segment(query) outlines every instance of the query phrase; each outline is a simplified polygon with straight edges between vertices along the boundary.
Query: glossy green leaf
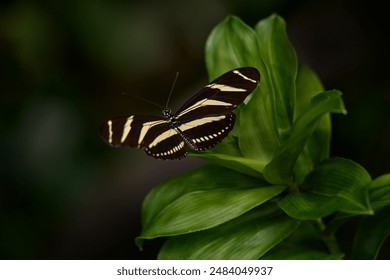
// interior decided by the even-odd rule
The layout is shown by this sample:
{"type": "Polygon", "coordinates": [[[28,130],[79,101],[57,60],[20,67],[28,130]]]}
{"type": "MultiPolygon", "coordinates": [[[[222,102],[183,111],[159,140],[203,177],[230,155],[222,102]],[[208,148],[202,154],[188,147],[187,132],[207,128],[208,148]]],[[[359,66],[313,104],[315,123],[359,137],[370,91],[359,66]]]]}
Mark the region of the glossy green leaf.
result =
{"type": "Polygon", "coordinates": [[[259,54],[257,38],[256,34],[253,29],[248,26],[237,17],[233,16],[229,16],[214,28],[208,38],[206,44],[205,54],[206,64],[208,71],[210,80],[212,80],[224,73],[235,68],[246,66],[252,66],[259,69],[260,54],[259,54]]]}
{"type": "Polygon", "coordinates": [[[171,238],[165,243],[159,254],[159,259],[258,259],[274,246],[291,234],[297,227],[298,221],[290,218],[284,215],[274,216],[265,216],[261,214],[262,208],[255,209],[237,218],[215,228],[191,234],[184,235],[171,238]]]}
{"type": "Polygon", "coordinates": [[[322,231],[317,222],[305,221],[307,222],[301,222],[299,227],[291,235],[269,251],[268,253],[261,258],[266,260],[273,259],[278,259],[282,260],[287,259],[310,260],[340,259],[343,257],[343,253],[337,252],[330,253],[329,249],[324,239],[322,231]]]}
{"type": "Polygon", "coordinates": [[[371,181],[370,176],[365,169],[353,161],[340,158],[331,158],[325,161],[306,177],[304,184],[304,192],[300,193],[296,192],[287,195],[277,203],[289,216],[299,219],[318,219],[337,211],[353,214],[372,214],[372,210],[368,198],[368,187],[371,181]]]}
{"type": "Polygon", "coordinates": [[[296,118],[295,119],[307,111],[310,107],[312,98],[318,94],[324,91],[323,86],[318,76],[314,73],[312,69],[306,65],[300,64],[298,69],[298,73],[296,79],[296,99],[295,114],[296,118]]]}
{"type": "Polygon", "coordinates": [[[390,206],[387,206],[376,212],[374,216],[368,216],[364,217],[359,226],[356,233],[353,245],[351,257],[353,259],[363,259],[367,260],[376,259],[379,252],[383,243],[388,237],[390,233],[390,206]]]}
{"type": "Polygon", "coordinates": [[[155,216],[167,206],[185,194],[196,191],[212,190],[225,188],[254,187],[265,186],[270,185],[265,182],[225,168],[217,165],[206,165],[181,174],[160,184],[151,190],[145,199],[142,206],[142,224],[145,228],[155,216]]]}
{"type": "Polygon", "coordinates": [[[137,238],[137,244],[142,245],[142,239],[149,239],[161,236],[168,236],[182,234],[210,228],[232,219],[261,204],[282,192],[286,188],[283,186],[264,186],[264,181],[250,177],[240,173],[218,166],[205,166],[181,175],[166,182],[152,190],[144,201],[142,212],[143,216],[143,229],[140,237],[137,238]]]}
{"type": "MultiPolygon", "coordinates": [[[[229,16],[214,28],[207,40],[205,53],[206,59],[206,65],[208,70],[210,81],[225,72],[235,68],[246,66],[252,66],[257,68],[260,72],[262,78],[261,59],[258,47],[258,39],[255,31],[244,23],[238,18],[233,16],[229,16]]],[[[231,134],[234,134],[242,136],[245,131],[241,131],[240,128],[241,109],[242,105],[236,110],[237,118],[235,126],[231,134]]],[[[258,94],[258,89],[252,93],[251,97],[258,94]]]]}
{"type": "MultiPolygon", "coordinates": [[[[330,141],[331,131],[331,124],[330,113],[325,113],[318,122],[311,136],[309,137],[303,150],[300,154],[297,161],[294,172],[295,180],[297,183],[301,183],[307,174],[311,172],[315,166],[316,166],[322,161],[329,158],[330,141]]],[[[298,117],[304,113],[310,108],[310,104],[312,97],[324,91],[321,81],[315,73],[306,65],[300,65],[298,69],[298,73],[296,81],[296,107],[295,116],[298,117]]]]}
{"type": "MultiPolygon", "coordinates": [[[[211,149],[201,152],[197,152],[199,158],[200,154],[207,153],[223,154],[232,156],[237,157],[242,157],[242,153],[239,149],[237,141],[237,137],[233,136],[231,132],[223,141],[211,149]]],[[[190,152],[196,153],[196,151],[192,151],[190,152]]]]}
{"type": "Polygon", "coordinates": [[[243,157],[239,150],[235,137],[229,136],[222,141],[222,142],[212,149],[205,151],[200,152],[194,151],[190,151],[189,154],[191,156],[207,159],[209,162],[217,164],[248,175],[258,178],[263,179],[262,171],[265,165],[263,162],[243,157]]]}
{"type": "Polygon", "coordinates": [[[369,187],[370,195],[370,199],[372,206],[374,210],[377,210],[381,208],[390,204],[390,174],[385,174],[373,180],[369,187]]]}
{"type": "MultiPolygon", "coordinates": [[[[371,207],[375,212],[383,207],[390,205],[390,174],[387,174],[380,176],[375,179],[369,184],[368,188],[371,207]]],[[[354,215],[350,214],[343,213],[339,213],[328,222],[326,231],[331,234],[333,234],[343,225],[354,217],[354,215]]]]}
{"type": "Polygon", "coordinates": [[[284,135],[289,131],[293,118],[295,94],[295,78],[297,70],[297,63],[295,53],[288,40],[283,19],[276,15],[272,15],[259,23],[256,27],[256,32],[236,17],[229,17],[216,27],[208,38],[206,46],[206,62],[209,73],[211,79],[231,69],[242,66],[253,66],[259,69],[262,76],[260,86],[254,92],[246,105],[239,112],[239,117],[235,126],[237,133],[240,150],[245,157],[259,160],[264,163],[270,162],[273,152],[279,144],[279,133],[284,135]]]}
{"type": "Polygon", "coordinates": [[[276,117],[277,129],[282,139],[285,139],[288,134],[292,124],[294,116],[296,93],[295,83],[298,66],[297,58],[294,49],[289,41],[286,30],[285,21],[279,16],[275,14],[261,21],[256,25],[255,29],[258,35],[261,55],[264,63],[266,73],[270,83],[275,102],[274,104],[276,117]]]}
{"type": "Polygon", "coordinates": [[[310,193],[291,193],[282,199],[278,204],[288,215],[297,219],[308,220],[312,220],[324,217],[329,215],[339,210],[339,204],[343,202],[337,197],[331,197],[310,193]]]}
{"type": "Polygon", "coordinates": [[[239,120],[240,136],[238,139],[240,149],[245,157],[257,159],[263,162],[268,163],[272,158],[274,152],[279,145],[282,139],[289,133],[293,119],[295,96],[295,78],[297,70],[297,62],[295,53],[289,41],[286,33],[284,20],[275,14],[257,23],[255,28],[258,39],[258,45],[261,58],[258,62],[260,71],[262,77],[258,89],[246,106],[242,109],[239,120]]]}
{"type": "Polygon", "coordinates": [[[213,151],[209,152],[208,151],[204,152],[190,152],[191,156],[207,159],[209,162],[217,164],[244,174],[258,178],[263,179],[262,171],[265,165],[265,163],[249,158],[245,158],[241,156],[234,156],[223,153],[217,153],[213,151]]]}
{"type": "MultiPolygon", "coordinates": [[[[206,64],[209,75],[209,79],[211,80],[226,72],[235,68],[246,66],[252,66],[258,69],[262,77],[260,66],[261,60],[258,45],[257,36],[254,30],[241,21],[239,18],[230,15],[213,29],[207,40],[205,50],[206,64]]],[[[241,154],[240,150],[237,145],[236,141],[233,142],[226,139],[218,146],[224,146],[225,150],[217,154],[227,154],[232,155],[232,150],[236,157],[237,155],[237,151],[241,154]]],[[[237,120],[233,130],[229,135],[242,135],[242,131],[240,131],[240,118],[241,108],[245,106],[242,104],[234,111],[237,115],[237,120]]],[[[253,92],[251,96],[258,94],[258,89],[253,92]]]]}
{"type": "Polygon", "coordinates": [[[327,113],[331,112],[338,113],[345,113],[345,109],[341,97],[341,92],[334,90],[321,93],[312,98],[310,106],[306,112],[302,114],[294,123],[290,136],[277,150],[271,162],[263,169],[264,176],[268,182],[277,184],[286,183],[291,183],[293,179],[293,172],[295,164],[307,141],[312,134],[322,116],[327,113]]]}
{"type": "Polygon", "coordinates": [[[195,191],[187,193],[176,200],[163,209],[153,218],[148,227],[145,227],[142,233],[142,238],[153,238],[161,236],[169,236],[193,232],[210,228],[218,225],[234,218],[265,202],[274,197],[283,191],[286,188],[282,186],[269,186],[271,187],[230,189],[221,189],[202,191],[195,191]]]}
{"type": "Polygon", "coordinates": [[[365,216],[360,223],[356,233],[353,245],[351,258],[356,259],[376,259],[383,243],[388,237],[390,233],[390,174],[385,174],[372,181],[369,187],[370,201],[375,212],[374,216],[365,216]]]}

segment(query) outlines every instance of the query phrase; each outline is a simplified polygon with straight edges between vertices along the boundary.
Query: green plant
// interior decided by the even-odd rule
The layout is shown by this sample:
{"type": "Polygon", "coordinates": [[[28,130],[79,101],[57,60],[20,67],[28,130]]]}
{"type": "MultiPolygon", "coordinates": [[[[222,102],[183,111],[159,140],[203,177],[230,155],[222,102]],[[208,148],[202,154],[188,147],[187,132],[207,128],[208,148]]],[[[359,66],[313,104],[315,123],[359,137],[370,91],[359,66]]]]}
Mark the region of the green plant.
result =
{"type": "Polygon", "coordinates": [[[164,182],[152,190],[144,201],[142,212],[143,231],[136,241],[140,248],[145,239],[169,237],[161,249],[158,258],[165,259],[340,259],[346,255],[356,259],[374,259],[390,231],[390,173],[373,180],[363,167],[347,158],[329,158],[331,126],[330,113],[346,114],[340,91],[334,90],[324,91],[320,80],[310,68],[298,63],[295,52],[288,39],[283,19],[276,15],[272,15],[258,23],[253,30],[236,17],[228,17],[213,30],[206,43],[206,62],[210,80],[227,71],[240,66],[253,66],[259,69],[261,74],[261,83],[249,99],[236,110],[237,120],[234,129],[224,141],[213,149],[202,153],[192,152],[191,155],[209,160],[211,164],[190,171],[164,182]],[[359,215],[361,223],[356,230],[352,252],[341,252],[337,242],[336,233],[344,223],[359,215]]]}

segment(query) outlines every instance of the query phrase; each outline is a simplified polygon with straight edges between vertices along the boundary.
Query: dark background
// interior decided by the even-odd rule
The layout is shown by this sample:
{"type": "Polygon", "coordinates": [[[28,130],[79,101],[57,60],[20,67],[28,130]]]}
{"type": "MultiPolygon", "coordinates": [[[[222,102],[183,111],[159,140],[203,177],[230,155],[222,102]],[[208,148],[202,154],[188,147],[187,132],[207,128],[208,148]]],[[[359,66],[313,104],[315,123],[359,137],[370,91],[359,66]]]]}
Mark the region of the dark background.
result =
{"type": "MultiPolygon", "coordinates": [[[[238,16],[251,26],[275,11],[285,18],[289,35],[301,62],[307,63],[317,72],[327,89],[342,90],[349,115],[333,115],[332,155],[350,158],[364,166],[373,177],[390,172],[390,133],[389,33],[388,14],[384,1],[327,0],[323,1],[254,0],[244,1],[201,0],[129,1],[74,0],[70,1],[2,1],[0,7],[0,259],[142,259],[155,257],[158,242],[147,242],[145,251],[139,252],[133,241],[140,232],[140,207],[145,196],[155,184],[205,162],[189,158],[176,162],[157,161],[137,149],[111,149],[100,139],[98,128],[107,118],[138,113],[160,115],[160,109],[149,104],[122,94],[126,92],[146,98],[160,104],[164,104],[176,72],[181,72],[170,104],[175,108],[208,81],[204,61],[204,46],[208,35],[214,26],[231,13],[238,16]]],[[[346,229],[342,239],[346,248],[351,241],[346,229]]]]}

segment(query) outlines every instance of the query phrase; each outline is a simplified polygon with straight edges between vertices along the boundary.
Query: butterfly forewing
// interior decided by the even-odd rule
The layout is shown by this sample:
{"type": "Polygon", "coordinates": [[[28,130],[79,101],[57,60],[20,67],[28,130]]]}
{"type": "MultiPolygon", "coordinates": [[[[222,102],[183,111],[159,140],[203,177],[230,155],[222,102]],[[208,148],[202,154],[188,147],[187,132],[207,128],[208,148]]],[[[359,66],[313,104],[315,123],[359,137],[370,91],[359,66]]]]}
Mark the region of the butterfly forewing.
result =
{"type": "Polygon", "coordinates": [[[114,147],[128,146],[131,147],[143,148],[146,153],[156,158],[167,159],[178,159],[182,158],[187,154],[185,145],[183,140],[175,129],[171,128],[170,123],[166,120],[160,117],[135,115],[125,118],[118,118],[107,121],[101,128],[101,134],[104,140],[110,145],[114,147]]]}
{"type": "Polygon", "coordinates": [[[227,72],[210,83],[197,93],[180,108],[177,113],[173,115],[169,113],[165,118],[150,116],[133,115],[129,117],[112,119],[103,124],[101,131],[102,138],[110,145],[116,147],[125,146],[143,148],[147,154],[159,159],[179,159],[186,156],[188,147],[195,150],[205,150],[213,147],[224,139],[233,128],[235,120],[234,110],[256,87],[260,79],[260,75],[257,69],[250,67],[243,67],[227,72]]]}
{"type": "Polygon", "coordinates": [[[243,67],[230,71],[215,79],[196,94],[178,110],[177,117],[185,119],[188,118],[195,118],[200,115],[224,114],[233,110],[244,101],[247,96],[255,89],[260,79],[260,74],[256,68],[248,67],[243,67]]]}
{"type": "Polygon", "coordinates": [[[103,124],[101,128],[101,134],[103,138],[109,145],[117,147],[124,146],[137,147],[141,147],[145,137],[148,133],[151,128],[156,129],[161,126],[160,130],[164,130],[170,126],[162,117],[148,116],[133,115],[133,116],[112,119],[103,124]]]}

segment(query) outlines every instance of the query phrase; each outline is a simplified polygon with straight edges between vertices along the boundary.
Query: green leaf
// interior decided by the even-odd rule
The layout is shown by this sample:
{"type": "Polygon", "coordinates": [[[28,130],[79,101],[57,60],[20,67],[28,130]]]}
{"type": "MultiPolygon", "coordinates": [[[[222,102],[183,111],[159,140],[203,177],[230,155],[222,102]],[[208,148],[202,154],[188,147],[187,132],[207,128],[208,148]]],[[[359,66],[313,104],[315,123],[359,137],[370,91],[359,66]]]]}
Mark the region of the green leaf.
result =
{"type": "Polygon", "coordinates": [[[189,154],[191,156],[207,159],[209,162],[217,164],[254,177],[258,178],[263,179],[262,171],[265,165],[263,162],[243,157],[238,147],[234,137],[228,136],[222,142],[212,149],[205,151],[200,152],[194,151],[190,151],[189,154]]]}
{"type": "Polygon", "coordinates": [[[299,219],[318,219],[337,211],[352,214],[372,214],[372,210],[368,198],[368,187],[371,181],[370,176],[365,169],[353,161],[340,158],[331,158],[325,161],[306,177],[303,185],[305,192],[301,193],[296,192],[288,194],[277,203],[289,216],[299,219]]]}
{"type": "MultiPolygon", "coordinates": [[[[260,53],[259,53],[257,37],[255,31],[244,23],[238,18],[230,15],[213,29],[207,40],[205,50],[206,64],[210,80],[214,79],[220,75],[235,68],[246,66],[252,66],[260,70],[260,53]]],[[[226,139],[218,146],[222,145],[225,149],[222,154],[228,153],[228,154],[237,156],[237,153],[241,154],[240,150],[237,145],[236,141],[231,141],[226,139]]],[[[239,106],[235,111],[237,115],[237,120],[233,130],[229,135],[242,135],[240,128],[240,112],[245,103],[239,106]]],[[[257,90],[255,90],[252,95],[256,94],[257,90]]]]}
{"type": "Polygon", "coordinates": [[[280,242],[292,233],[298,225],[298,221],[290,218],[284,215],[273,216],[262,214],[263,208],[257,208],[237,218],[215,228],[191,234],[184,235],[171,238],[165,243],[160,252],[159,259],[258,259],[274,246],[280,242]]]}
{"type": "Polygon", "coordinates": [[[364,217],[360,223],[356,233],[352,249],[352,259],[376,259],[383,243],[388,238],[390,231],[390,174],[385,174],[372,181],[369,187],[370,200],[373,208],[376,212],[374,216],[370,216],[364,217]]]}
{"type": "Polygon", "coordinates": [[[246,106],[240,106],[241,110],[236,110],[239,116],[233,133],[239,136],[238,141],[240,150],[244,157],[256,159],[263,163],[268,163],[271,159],[274,151],[279,144],[279,133],[283,137],[289,132],[293,119],[295,96],[295,78],[297,71],[297,61],[295,53],[288,40],[284,20],[275,14],[258,23],[256,27],[257,33],[236,17],[229,17],[220,24],[214,28],[207,41],[206,48],[206,62],[210,78],[212,79],[227,71],[240,66],[253,66],[259,69],[262,77],[260,86],[252,95],[246,106]]]}
{"type": "Polygon", "coordinates": [[[307,111],[310,107],[312,98],[318,94],[324,91],[323,86],[318,76],[314,73],[312,69],[306,65],[300,64],[298,69],[298,73],[296,79],[296,99],[295,116],[298,117],[307,111]]]}
{"type": "Polygon", "coordinates": [[[258,61],[262,79],[257,91],[253,95],[241,112],[238,127],[239,125],[240,136],[238,140],[240,149],[245,157],[253,158],[268,163],[272,158],[274,152],[282,140],[286,137],[290,130],[293,119],[295,96],[295,78],[297,71],[297,61],[295,53],[288,39],[285,27],[285,23],[283,19],[276,15],[272,15],[258,23],[255,28],[257,34],[259,51],[261,57],[258,61]]]}
{"type": "Polygon", "coordinates": [[[186,194],[171,203],[155,216],[149,226],[143,230],[142,236],[146,238],[152,238],[160,236],[170,236],[203,230],[220,224],[234,218],[259,205],[277,195],[286,188],[282,186],[269,186],[271,187],[253,188],[229,189],[222,189],[202,191],[194,191],[186,194]]]}
{"type": "Polygon", "coordinates": [[[277,149],[271,162],[263,169],[264,176],[266,180],[274,184],[289,183],[293,182],[293,172],[295,164],[299,155],[302,151],[307,141],[312,134],[318,122],[323,115],[330,112],[339,113],[345,113],[345,109],[341,97],[341,93],[336,90],[332,90],[321,93],[312,98],[310,106],[295,122],[289,138],[277,149]]]}
{"type": "Polygon", "coordinates": [[[291,235],[269,251],[262,259],[270,260],[271,259],[299,259],[303,260],[332,259],[341,259],[344,255],[341,253],[329,253],[329,249],[324,241],[321,230],[318,226],[317,222],[305,221],[307,222],[301,222],[298,228],[291,235]]]}
{"type": "Polygon", "coordinates": [[[185,194],[195,191],[199,191],[220,189],[224,188],[251,187],[269,186],[269,184],[264,181],[257,179],[238,173],[217,165],[206,165],[183,173],[162,183],[151,190],[143,202],[142,211],[142,223],[145,228],[155,216],[167,206],[185,194]]]}
{"type": "Polygon", "coordinates": [[[192,151],[192,152],[197,153],[200,158],[200,155],[206,152],[211,153],[228,155],[236,157],[242,157],[242,154],[239,149],[237,141],[237,137],[234,136],[230,133],[223,141],[211,149],[201,152],[192,151]]]}
{"type": "MultiPolygon", "coordinates": [[[[295,181],[301,183],[307,174],[311,172],[315,166],[316,166],[322,161],[329,158],[331,127],[330,113],[325,113],[318,122],[312,134],[308,139],[303,151],[299,156],[295,168],[295,181]]],[[[315,73],[306,65],[300,65],[298,69],[298,73],[296,81],[296,110],[295,117],[300,116],[310,108],[310,100],[316,95],[324,91],[321,81],[315,73]]]]}
{"type": "Polygon", "coordinates": [[[295,83],[298,66],[297,58],[294,49],[289,41],[286,30],[285,21],[279,16],[275,14],[261,21],[256,25],[255,29],[258,35],[261,55],[266,68],[262,70],[267,74],[275,101],[274,105],[275,109],[277,128],[282,140],[285,139],[289,132],[293,121],[295,105],[295,83]]]}
{"type": "MultiPolygon", "coordinates": [[[[380,176],[375,179],[370,183],[368,187],[370,202],[372,209],[376,211],[386,206],[390,205],[390,174],[386,174],[381,176],[380,176]]],[[[328,222],[326,231],[330,234],[334,234],[340,227],[353,218],[353,215],[344,213],[339,213],[328,222]]]]}
{"type": "MultiPolygon", "coordinates": [[[[260,70],[260,75],[262,75],[260,65],[261,67],[261,59],[258,46],[257,36],[254,30],[241,21],[239,18],[233,16],[229,16],[214,28],[207,40],[205,53],[206,57],[206,64],[209,75],[209,79],[212,80],[222,74],[235,68],[246,66],[253,66],[260,70]]],[[[246,104],[242,104],[235,110],[237,115],[237,120],[233,130],[230,134],[241,136],[243,131],[240,127],[241,109],[246,104]]],[[[238,148],[235,143],[230,141],[230,145],[229,150],[231,151],[238,148]]],[[[255,90],[251,96],[254,96],[258,90],[255,90]]],[[[221,143],[224,144],[225,140],[221,143]]]]}
{"type": "Polygon", "coordinates": [[[208,71],[210,80],[214,79],[220,75],[232,69],[244,66],[252,66],[259,69],[259,64],[260,56],[258,48],[257,36],[253,29],[248,26],[237,17],[233,16],[229,16],[214,28],[208,38],[206,44],[205,52],[206,64],[208,71]]]}
{"type": "Polygon", "coordinates": [[[360,223],[356,233],[352,249],[351,259],[362,259],[366,260],[370,259],[376,259],[379,252],[384,241],[386,240],[390,233],[390,206],[388,206],[383,208],[379,211],[373,216],[368,216],[364,217],[360,223]]]}
{"type": "Polygon", "coordinates": [[[141,235],[136,241],[139,246],[142,244],[142,239],[149,239],[164,236],[169,236],[187,233],[210,228],[232,219],[261,204],[282,192],[286,188],[283,186],[271,186],[263,187],[265,182],[219,166],[205,166],[181,175],[166,182],[152,190],[144,201],[142,212],[143,216],[143,229],[141,235]]]}
{"type": "Polygon", "coordinates": [[[257,178],[264,179],[262,173],[261,173],[265,165],[264,163],[259,161],[248,158],[245,158],[241,156],[233,156],[226,154],[222,153],[220,154],[213,151],[209,152],[208,151],[204,152],[197,152],[193,151],[189,153],[192,156],[207,159],[209,162],[217,164],[244,174],[257,178]]]}
{"type": "Polygon", "coordinates": [[[371,185],[369,187],[370,195],[370,199],[372,206],[374,210],[377,210],[381,208],[390,204],[390,174],[386,174],[379,177],[372,181],[371,185]]]}

